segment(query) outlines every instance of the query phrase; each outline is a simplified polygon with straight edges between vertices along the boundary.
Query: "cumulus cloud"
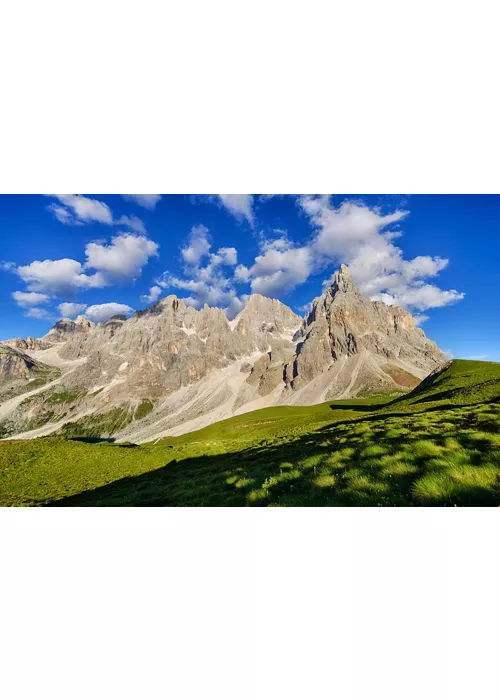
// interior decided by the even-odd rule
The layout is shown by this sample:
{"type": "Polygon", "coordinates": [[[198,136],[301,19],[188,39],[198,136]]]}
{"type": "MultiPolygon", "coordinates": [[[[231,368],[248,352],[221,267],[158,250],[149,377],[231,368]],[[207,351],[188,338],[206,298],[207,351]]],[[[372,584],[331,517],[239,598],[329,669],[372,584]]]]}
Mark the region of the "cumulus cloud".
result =
{"type": "Polygon", "coordinates": [[[410,260],[405,260],[401,249],[392,242],[402,234],[396,226],[408,215],[408,211],[398,210],[385,216],[376,208],[370,208],[359,202],[346,201],[338,207],[333,206],[328,195],[315,196],[306,195],[299,198],[299,205],[308,216],[315,230],[315,236],[309,245],[317,264],[324,265],[332,262],[349,264],[353,279],[363,293],[375,300],[419,310],[444,306],[462,299],[464,295],[456,290],[442,290],[435,285],[426,283],[426,278],[437,276],[448,264],[448,260],[438,257],[418,256],[410,260]]]}
{"type": "Polygon", "coordinates": [[[142,267],[147,263],[150,257],[157,255],[159,245],[145,236],[122,233],[112,238],[110,245],[97,242],[87,244],[85,251],[87,258],[85,267],[95,269],[102,286],[107,286],[116,282],[133,281],[141,274],[142,267]]]}
{"type": "Polygon", "coordinates": [[[43,293],[35,292],[28,292],[16,291],[12,293],[12,297],[18,305],[25,308],[33,307],[45,303],[49,300],[49,296],[43,293]]]}
{"type": "Polygon", "coordinates": [[[96,323],[99,322],[103,322],[108,320],[115,315],[128,315],[134,311],[133,308],[125,304],[112,302],[95,305],[87,307],[85,315],[90,320],[96,323]]]}
{"type": "Polygon", "coordinates": [[[252,225],[254,221],[253,206],[253,195],[247,194],[219,194],[218,196],[220,204],[230,212],[234,216],[238,219],[245,219],[252,225]]]}
{"type": "Polygon", "coordinates": [[[51,318],[51,314],[45,309],[41,308],[37,305],[47,303],[50,299],[50,297],[44,293],[15,291],[11,295],[18,306],[24,309],[24,316],[41,320],[47,319],[51,318]]]}
{"type": "Polygon", "coordinates": [[[122,233],[113,237],[109,244],[101,242],[91,242],[85,247],[86,259],[84,264],[76,260],[67,258],[56,260],[35,261],[25,266],[9,266],[9,271],[14,272],[25,282],[28,291],[50,296],[71,297],[79,290],[105,287],[118,283],[130,283],[140,276],[142,269],[149,259],[157,254],[158,245],[147,237],[129,233],[122,233]]]}
{"type": "Polygon", "coordinates": [[[57,260],[34,261],[28,265],[16,267],[14,271],[26,284],[29,291],[38,292],[52,296],[72,296],[76,290],[103,286],[101,277],[96,274],[87,275],[82,264],[76,260],[65,258],[57,260]]]}
{"type": "Polygon", "coordinates": [[[185,247],[181,248],[181,255],[186,264],[194,265],[198,264],[201,259],[208,254],[211,248],[211,244],[208,236],[209,234],[208,228],[202,225],[192,226],[188,243],[185,247]]]}
{"type": "Polygon", "coordinates": [[[223,307],[224,312],[225,312],[228,319],[231,320],[235,318],[244,308],[250,296],[244,293],[241,297],[233,296],[226,307],[223,307]]]}
{"type": "Polygon", "coordinates": [[[145,235],[146,233],[146,229],[144,224],[142,220],[138,217],[134,215],[128,216],[124,215],[115,221],[116,224],[127,227],[140,234],[145,235]]]}
{"type": "Polygon", "coordinates": [[[154,210],[157,204],[161,200],[162,195],[158,194],[122,194],[122,196],[125,200],[132,201],[145,208],[150,210],[154,210]]]}
{"type": "Polygon", "coordinates": [[[65,302],[58,305],[58,309],[64,317],[72,318],[77,316],[83,313],[87,307],[87,304],[82,304],[69,302],[65,302]]]}
{"type": "Polygon", "coordinates": [[[249,269],[238,270],[238,278],[243,279],[247,275],[251,285],[252,292],[258,293],[268,296],[278,296],[286,294],[307,280],[314,268],[314,259],[313,252],[309,246],[298,246],[283,236],[273,240],[262,240],[261,245],[261,254],[255,258],[255,264],[249,269]]]}
{"type": "Polygon", "coordinates": [[[225,247],[218,250],[215,256],[212,256],[212,261],[217,260],[218,264],[233,266],[237,265],[237,250],[233,247],[225,247]]]}
{"type": "Polygon", "coordinates": [[[141,301],[145,303],[150,304],[155,303],[159,298],[162,292],[162,287],[155,285],[150,288],[149,293],[140,297],[141,301]]]}
{"type": "Polygon", "coordinates": [[[250,278],[250,269],[244,265],[240,264],[235,269],[234,274],[234,278],[235,282],[247,283],[250,278]]]}
{"type": "Polygon", "coordinates": [[[75,218],[69,209],[55,204],[47,205],[47,210],[51,212],[56,219],[65,225],[81,225],[82,223],[75,218]]]}
{"type": "Polygon", "coordinates": [[[414,314],[413,316],[415,323],[416,326],[421,326],[425,321],[429,320],[429,316],[428,316],[424,314],[414,314]]]}
{"type": "MultiPolygon", "coordinates": [[[[436,276],[449,264],[447,259],[422,255],[406,261],[401,248],[394,243],[401,235],[400,224],[410,213],[400,209],[384,215],[378,208],[371,208],[360,202],[346,201],[336,208],[332,203],[329,195],[303,195],[296,198],[298,205],[311,222],[314,233],[308,242],[301,245],[290,240],[286,232],[280,229],[273,231],[278,236],[273,239],[261,238],[259,252],[252,266],[237,265],[233,278],[235,283],[250,283],[253,292],[279,297],[285,295],[325,268],[343,262],[349,265],[354,280],[364,294],[374,299],[420,311],[447,305],[460,300],[464,295],[456,290],[443,290],[434,284],[429,284],[427,280],[436,276]]],[[[324,287],[332,282],[327,279],[324,287]]],[[[421,315],[420,323],[426,319],[421,315]]]]}
{"type": "Polygon", "coordinates": [[[237,264],[237,252],[235,248],[219,248],[216,253],[211,253],[211,246],[208,228],[202,225],[192,227],[187,244],[180,249],[184,264],[183,275],[174,275],[167,271],[155,282],[162,288],[173,288],[188,292],[187,296],[183,298],[186,304],[199,308],[206,304],[224,308],[229,318],[234,317],[241,309],[240,300],[233,287],[231,276],[228,276],[224,269],[231,268],[237,264]]]}
{"type": "Polygon", "coordinates": [[[60,194],[58,195],[48,195],[57,199],[60,204],[52,204],[47,207],[58,220],[65,224],[74,224],[91,223],[95,222],[109,225],[113,224],[113,215],[111,210],[108,205],[101,201],[81,195],[73,194],[60,194]]]}
{"type": "Polygon", "coordinates": [[[312,310],[312,306],[313,306],[312,302],[308,302],[298,307],[298,311],[299,311],[303,314],[307,314],[312,310]]]}
{"type": "Polygon", "coordinates": [[[32,307],[25,311],[24,316],[41,320],[47,320],[52,318],[50,313],[46,309],[36,308],[38,307],[32,307]]]}
{"type": "Polygon", "coordinates": [[[51,203],[47,208],[54,216],[57,220],[66,225],[80,225],[94,223],[98,223],[108,225],[117,225],[126,227],[140,234],[146,234],[146,229],[144,223],[140,218],[134,215],[124,215],[116,219],[114,217],[111,209],[105,202],[82,195],[69,194],[67,195],[48,195],[58,200],[58,203],[51,203]]]}
{"type": "MultiPolygon", "coordinates": [[[[464,295],[454,289],[444,290],[429,281],[447,267],[448,260],[438,256],[420,256],[407,260],[396,242],[401,235],[400,224],[409,214],[401,209],[385,214],[360,202],[346,201],[336,208],[328,195],[304,195],[297,198],[298,205],[312,223],[313,233],[307,243],[299,244],[290,239],[286,231],[275,230],[276,237],[271,239],[261,236],[258,255],[251,266],[237,264],[237,250],[224,248],[212,254],[208,229],[203,226],[193,227],[187,244],[181,249],[185,267],[183,276],[166,274],[158,284],[188,291],[189,303],[200,306],[204,303],[229,307],[231,299],[239,298],[234,289],[235,284],[249,284],[252,292],[280,298],[308,280],[311,275],[343,262],[349,265],[354,280],[364,294],[374,299],[422,312],[427,309],[445,306],[460,300],[464,295]],[[235,267],[231,275],[220,270],[225,264],[235,267]]],[[[421,312],[417,317],[417,323],[423,323],[427,317],[421,312]]],[[[332,283],[325,279],[325,285],[332,283]]]]}

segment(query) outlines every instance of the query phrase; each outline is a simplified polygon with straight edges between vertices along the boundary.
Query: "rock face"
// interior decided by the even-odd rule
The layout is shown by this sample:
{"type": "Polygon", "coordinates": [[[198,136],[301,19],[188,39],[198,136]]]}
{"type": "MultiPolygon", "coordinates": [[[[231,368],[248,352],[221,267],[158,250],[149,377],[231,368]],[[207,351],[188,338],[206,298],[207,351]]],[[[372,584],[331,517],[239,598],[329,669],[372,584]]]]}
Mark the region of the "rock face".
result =
{"type": "MultiPolygon", "coordinates": [[[[276,404],[308,404],[382,390],[398,390],[413,386],[446,359],[415,323],[409,312],[367,299],[355,288],[347,268],[342,265],[329,289],[313,303],[312,309],[303,320],[281,302],[254,293],[242,311],[231,323],[220,308],[195,309],[171,295],[129,318],[117,316],[96,325],[82,317],[59,320],[42,340],[26,339],[22,348],[35,361],[57,366],[63,373],[57,385],[30,402],[30,425],[46,411],[45,403],[60,406],[59,396],[72,397],[70,410],[51,411],[52,421],[35,431],[38,436],[59,430],[62,418],[83,430],[91,415],[94,426],[101,415],[107,431],[118,439],[141,442],[169,434],[180,434],[241,412],[276,404]],[[125,419],[112,429],[104,418],[119,410],[125,419]]],[[[32,438],[34,431],[26,430],[23,404],[15,399],[9,407],[11,424],[16,426],[17,434],[32,438]]]]}
{"type": "Polygon", "coordinates": [[[82,316],[78,316],[76,320],[74,321],[68,318],[64,318],[58,321],[46,335],[44,336],[43,341],[48,344],[68,341],[74,334],[84,334],[89,332],[95,328],[95,324],[91,321],[82,316]]]}
{"type": "Polygon", "coordinates": [[[349,393],[354,394],[399,386],[415,386],[418,380],[444,362],[445,358],[434,342],[427,339],[423,331],[415,326],[414,319],[410,313],[398,307],[372,301],[362,295],[354,285],[348,268],[343,265],[334,277],[333,283],[324,294],[313,302],[312,310],[305,318],[300,330],[300,336],[293,362],[287,365],[285,375],[287,384],[296,392],[320,376],[322,385],[329,388],[324,394],[324,399],[335,398],[343,387],[349,387],[349,393]]]}
{"type": "Polygon", "coordinates": [[[38,385],[42,385],[51,379],[56,378],[59,373],[57,369],[34,359],[29,355],[11,346],[0,343],[0,401],[23,393],[38,385]]]}
{"type": "Polygon", "coordinates": [[[15,338],[10,340],[2,341],[2,345],[7,346],[23,351],[31,351],[48,349],[52,344],[43,340],[29,336],[25,339],[19,338],[15,338]]]}

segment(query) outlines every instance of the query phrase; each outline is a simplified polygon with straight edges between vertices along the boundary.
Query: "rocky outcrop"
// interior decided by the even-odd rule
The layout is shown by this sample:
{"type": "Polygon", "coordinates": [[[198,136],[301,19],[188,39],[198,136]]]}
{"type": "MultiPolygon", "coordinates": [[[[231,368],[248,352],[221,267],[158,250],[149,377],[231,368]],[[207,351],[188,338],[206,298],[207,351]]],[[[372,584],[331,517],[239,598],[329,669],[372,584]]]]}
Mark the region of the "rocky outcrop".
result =
{"type": "Polygon", "coordinates": [[[64,318],[58,321],[44,337],[42,340],[47,343],[56,343],[68,341],[75,334],[87,334],[95,328],[95,324],[83,316],[78,316],[75,321],[68,318],[64,318]]]}
{"type": "MultiPolygon", "coordinates": [[[[179,434],[235,414],[269,405],[286,404],[305,405],[372,392],[408,389],[445,361],[441,352],[415,324],[410,312],[365,298],[355,286],[346,267],[342,266],[335,276],[332,285],[313,303],[311,311],[302,319],[280,301],[253,294],[237,317],[229,322],[221,309],[206,306],[197,310],[175,296],[169,296],[128,318],[116,315],[105,323],[95,324],[83,317],[59,320],[41,341],[26,339],[25,353],[38,362],[57,365],[63,372],[57,386],[44,393],[40,400],[30,402],[31,424],[44,412],[44,401],[51,402],[50,392],[55,391],[71,397],[71,420],[123,409],[133,416],[143,400],[153,407],[144,417],[119,430],[117,438],[140,442],[166,434],[179,434]]],[[[16,418],[21,426],[23,405],[16,405],[16,418]]],[[[55,427],[47,426],[46,433],[58,429],[57,421],[55,427]]]]}
{"type": "Polygon", "coordinates": [[[2,345],[7,346],[24,351],[29,351],[44,350],[50,348],[52,343],[29,336],[26,339],[18,338],[2,341],[2,345]]]}
{"type": "Polygon", "coordinates": [[[41,386],[59,375],[59,370],[34,359],[29,355],[13,347],[0,343],[0,400],[4,400],[20,394],[37,386],[41,386]]]}
{"type": "MultiPolygon", "coordinates": [[[[421,329],[416,327],[412,314],[398,307],[372,301],[363,295],[354,285],[348,268],[343,265],[334,277],[333,283],[322,296],[314,300],[312,309],[303,322],[295,356],[284,372],[287,385],[296,391],[327,371],[332,370],[334,385],[339,383],[338,370],[342,364],[350,369],[354,363],[346,361],[353,358],[359,360],[355,364],[359,380],[356,385],[356,392],[399,386],[407,386],[416,385],[420,379],[446,360],[433,341],[429,340],[421,329]]],[[[334,397],[327,392],[326,398],[334,397]]],[[[330,383],[325,375],[324,381],[330,383]]]]}

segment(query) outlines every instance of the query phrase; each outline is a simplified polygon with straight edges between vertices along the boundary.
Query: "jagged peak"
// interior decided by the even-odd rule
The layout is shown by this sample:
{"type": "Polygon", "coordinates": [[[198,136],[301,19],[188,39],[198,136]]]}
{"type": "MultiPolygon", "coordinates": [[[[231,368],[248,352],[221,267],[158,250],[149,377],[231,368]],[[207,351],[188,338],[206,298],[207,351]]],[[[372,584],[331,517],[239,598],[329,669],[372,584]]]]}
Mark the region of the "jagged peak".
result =
{"type": "Polygon", "coordinates": [[[332,283],[330,287],[334,294],[338,292],[346,293],[351,292],[359,294],[359,290],[355,287],[349,268],[345,264],[341,264],[340,268],[333,274],[332,283]]]}
{"type": "Polygon", "coordinates": [[[286,306],[279,299],[273,298],[263,295],[259,293],[252,293],[248,298],[246,305],[253,304],[251,305],[260,304],[277,303],[286,306]]]}
{"type": "Polygon", "coordinates": [[[253,293],[248,298],[242,310],[237,315],[234,320],[246,317],[248,314],[257,312],[271,313],[276,312],[288,314],[295,317],[296,315],[291,308],[278,299],[265,296],[259,293],[253,293]]]}
{"type": "Polygon", "coordinates": [[[95,323],[90,320],[83,315],[79,315],[76,317],[75,324],[81,326],[88,328],[92,328],[95,327],[95,323]]]}

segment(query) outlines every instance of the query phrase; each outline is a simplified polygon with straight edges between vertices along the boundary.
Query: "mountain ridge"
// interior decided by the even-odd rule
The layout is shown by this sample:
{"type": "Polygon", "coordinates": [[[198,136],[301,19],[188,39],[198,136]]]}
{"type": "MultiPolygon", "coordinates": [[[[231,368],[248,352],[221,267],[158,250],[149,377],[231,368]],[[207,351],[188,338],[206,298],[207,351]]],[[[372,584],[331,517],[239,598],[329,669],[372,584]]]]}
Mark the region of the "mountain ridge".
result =
{"type": "Polygon", "coordinates": [[[281,301],[253,293],[238,315],[229,322],[222,309],[207,305],[197,310],[172,294],[127,318],[119,315],[97,324],[80,315],[76,320],[60,319],[42,339],[3,341],[0,347],[18,345],[36,361],[61,369],[60,384],[31,398],[27,405],[17,398],[7,407],[10,423],[2,433],[25,438],[59,431],[63,425],[69,434],[73,430],[99,430],[99,420],[110,433],[106,415],[117,412],[124,419],[113,425],[113,436],[118,440],[144,441],[166,435],[179,434],[237,414],[272,405],[309,405],[330,399],[354,397],[362,393],[403,390],[414,386],[446,360],[443,354],[415,323],[410,312],[365,298],[354,285],[348,268],[343,265],[333,276],[332,284],[314,301],[310,312],[302,319],[281,301]],[[53,399],[54,393],[72,397],[67,406],[63,400],[53,399]],[[145,401],[152,408],[145,413],[145,401]]]}

